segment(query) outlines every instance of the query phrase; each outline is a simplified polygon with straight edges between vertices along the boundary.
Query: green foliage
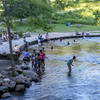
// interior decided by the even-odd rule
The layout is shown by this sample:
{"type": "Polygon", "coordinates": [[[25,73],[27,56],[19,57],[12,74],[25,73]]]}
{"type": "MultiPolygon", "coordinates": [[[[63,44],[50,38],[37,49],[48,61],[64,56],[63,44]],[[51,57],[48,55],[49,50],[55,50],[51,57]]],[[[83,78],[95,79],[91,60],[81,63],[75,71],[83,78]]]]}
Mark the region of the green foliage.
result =
{"type": "Polygon", "coordinates": [[[97,25],[100,25],[100,11],[98,10],[94,11],[93,14],[94,14],[97,25]]]}
{"type": "MultiPolygon", "coordinates": [[[[48,1],[49,0],[37,0],[39,1],[35,0],[6,0],[8,11],[10,19],[11,28],[16,31],[18,31],[17,26],[16,28],[16,24],[20,26],[18,22],[17,24],[14,20],[15,19],[20,19],[21,25],[26,26],[26,25],[30,27],[26,27],[28,28],[24,30],[26,31],[28,31],[26,30],[31,31],[36,30],[42,28],[43,30],[50,31],[51,27],[49,24],[48,25],[50,19],[52,15],[52,8],[50,8],[48,1]],[[26,18],[26,20],[22,25],[23,18],[26,18]],[[47,27],[44,27],[45,26],[47,27]]],[[[5,9],[2,13],[2,16],[5,17],[5,9]]],[[[22,33],[23,31],[23,30],[21,31],[22,33]]]]}
{"type": "Polygon", "coordinates": [[[48,32],[52,32],[54,28],[54,25],[46,24],[48,25],[44,24],[42,28],[43,31],[48,32]]]}
{"type": "MultiPolygon", "coordinates": [[[[94,17],[92,16],[87,15],[86,17],[85,11],[86,13],[85,9],[81,9],[79,10],[69,11],[65,13],[57,13],[53,16],[52,20],[53,18],[53,23],[56,24],[65,24],[67,22],[71,22],[72,24],[76,24],[74,23],[79,24],[86,24],[91,25],[91,24],[95,25],[96,23],[96,21],[94,17]],[[84,14],[83,15],[83,13],[84,13],[84,14]]],[[[88,12],[88,11],[87,10],[87,12],[88,12]]]]}

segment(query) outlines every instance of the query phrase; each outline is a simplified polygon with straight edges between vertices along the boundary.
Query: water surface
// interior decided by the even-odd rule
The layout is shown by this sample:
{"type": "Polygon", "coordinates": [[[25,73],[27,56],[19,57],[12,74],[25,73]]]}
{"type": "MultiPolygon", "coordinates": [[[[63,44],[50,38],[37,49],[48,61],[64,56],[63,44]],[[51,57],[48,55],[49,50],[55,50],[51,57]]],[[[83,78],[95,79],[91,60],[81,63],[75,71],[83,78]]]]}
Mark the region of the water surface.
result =
{"type": "MultiPolygon", "coordinates": [[[[46,56],[47,54],[48,59],[46,59],[46,70],[45,74],[42,78],[41,82],[39,83],[33,83],[31,87],[28,89],[24,95],[25,96],[18,96],[16,97],[20,100],[38,100],[38,99],[49,95],[58,97],[61,100],[100,100],[100,79],[99,81],[100,75],[100,38],[86,38],[84,39],[76,39],[76,43],[75,41],[74,43],[72,39],[67,40],[63,40],[62,42],[59,41],[51,42],[48,44],[44,44],[45,46],[46,56]],[[70,77],[67,76],[68,69],[66,64],[65,60],[72,58],[73,54],[74,55],[78,58],[77,59],[74,63],[74,66],[72,66],[72,76],[70,77]],[[54,50],[52,50],[49,48],[53,45],[54,46],[54,50]],[[67,43],[69,40],[71,44],[69,45],[67,45],[67,43]]],[[[46,100],[50,100],[52,99],[48,99],[46,100]]],[[[33,46],[32,48],[34,48],[33,46]]]]}

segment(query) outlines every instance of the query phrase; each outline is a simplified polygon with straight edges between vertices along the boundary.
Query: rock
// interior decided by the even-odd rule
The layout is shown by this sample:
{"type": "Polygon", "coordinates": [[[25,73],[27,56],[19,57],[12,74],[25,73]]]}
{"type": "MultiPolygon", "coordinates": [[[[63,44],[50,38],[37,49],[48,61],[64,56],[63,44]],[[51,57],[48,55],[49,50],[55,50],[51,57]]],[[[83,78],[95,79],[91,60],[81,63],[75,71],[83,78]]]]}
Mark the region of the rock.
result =
{"type": "Polygon", "coordinates": [[[15,79],[14,79],[17,85],[18,84],[24,84],[26,79],[27,78],[22,75],[18,75],[20,76],[15,77],[15,79]]]}
{"type": "Polygon", "coordinates": [[[25,83],[25,87],[29,88],[31,84],[31,81],[30,80],[26,80],[25,83]]]}
{"type": "Polygon", "coordinates": [[[17,85],[16,84],[16,88],[15,91],[18,92],[23,92],[25,90],[25,86],[21,84],[17,85]]]}
{"type": "Polygon", "coordinates": [[[2,87],[3,86],[9,87],[10,79],[8,78],[7,78],[3,79],[2,87]]]}
{"type": "Polygon", "coordinates": [[[0,86],[0,95],[1,95],[6,92],[8,92],[8,87],[4,86],[0,86]]]}
{"type": "Polygon", "coordinates": [[[3,81],[1,79],[0,82],[0,86],[2,86],[3,81]]]}
{"type": "Polygon", "coordinates": [[[17,82],[11,81],[9,84],[9,90],[12,91],[15,89],[16,83],[17,82]]]}
{"type": "Polygon", "coordinates": [[[19,67],[19,69],[17,66],[16,71],[17,72],[19,73],[17,74],[22,74],[23,70],[19,67]]]}
{"type": "Polygon", "coordinates": [[[4,82],[10,82],[10,79],[8,78],[3,79],[4,82]]]}
{"type": "Polygon", "coordinates": [[[0,78],[4,78],[4,77],[0,72],[0,78]]]}
{"type": "Polygon", "coordinates": [[[52,95],[51,95],[47,95],[49,96],[42,97],[37,100],[62,100],[58,98],[57,97],[52,95]]]}
{"type": "Polygon", "coordinates": [[[15,71],[14,76],[18,76],[19,74],[19,73],[15,71]]]}
{"type": "Polygon", "coordinates": [[[16,84],[24,84],[25,82],[25,80],[21,78],[17,78],[16,80],[16,84]]]}
{"type": "Polygon", "coordinates": [[[11,71],[12,69],[11,65],[10,67],[8,67],[7,66],[6,71],[11,71]]]}
{"type": "Polygon", "coordinates": [[[11,100],[19,100],[16,98],[11,98],[11,100]]]}
{"type": "Polygon", "coordinates": [[[16,84],[22,84],[26,86],[24,87],[29,87],[31,85],[31,81],[30,78],[27,77],[22,75],[20,75],[16,77],[15,80],[16,84]]]}
{"type": "Polygon", "coordinates": [[[31,68],[28,66],[21,66],[21,69],[24,70],[29,70],[31,68]]]}
{"type": "Polygon", "coordinates": [[[32,81],[39,82],[40,80],[38,76],[35,72],[31,71],[25,71],[23,72],[27,75],[25,76],[32,79],[32,81]]]}
{"type": "Polygon", "coordinates": [[[1,73],[3,76],[8,75],[8,72],[6,71],[2,71],[1,73]]]}
{"type": "Polygon", "coordinates": [[[16,82],[13,81],[9,79],[4,79],[2,85],[3,86],[4,86],[8,87],[10,91],[13,91],[16,85],[16,82]]]}
{"type": "Polygon", "coordinates": [[[12,95],[8,92],[6,93],[5,93],[0,97],[2,98],[6,98],[11,96],[12,95]]]}

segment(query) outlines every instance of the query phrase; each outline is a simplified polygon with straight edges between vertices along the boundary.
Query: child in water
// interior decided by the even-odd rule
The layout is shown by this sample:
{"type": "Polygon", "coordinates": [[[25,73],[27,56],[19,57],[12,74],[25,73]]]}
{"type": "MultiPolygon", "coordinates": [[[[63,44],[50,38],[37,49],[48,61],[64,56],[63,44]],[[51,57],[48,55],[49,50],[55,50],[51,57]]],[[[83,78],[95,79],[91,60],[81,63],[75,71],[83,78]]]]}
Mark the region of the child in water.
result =
{"type": "Polygon", "coordinates": [[[73,62],[76,58],[76,56],[73,56],[73,58],[67,61],[67,65],[69,70],[68,75],[69,76],[71,76],[71,66],[73,62]]]}

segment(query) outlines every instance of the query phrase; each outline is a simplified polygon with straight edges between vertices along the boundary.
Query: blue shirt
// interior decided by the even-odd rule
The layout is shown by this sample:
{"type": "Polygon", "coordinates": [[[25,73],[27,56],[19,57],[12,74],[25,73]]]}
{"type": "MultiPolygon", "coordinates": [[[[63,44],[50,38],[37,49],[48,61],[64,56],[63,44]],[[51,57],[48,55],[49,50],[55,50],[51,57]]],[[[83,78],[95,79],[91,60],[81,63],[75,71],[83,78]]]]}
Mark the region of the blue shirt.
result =
{"type": "Polygon", "coordinates": [[[67,61],[67,64],[71,64],[72,60],[73,59],[71,59],[67,61]]]}
{"type": "Polygon", "coordinates": [[[24,52],[24,58],[28,58],[29,56],[29,52],[24,52]]]}
{"type": "Polygon", "coordinates": [[[40,38],[40,42],[43,42],[43,38],[41,36],[40,38]]]}

